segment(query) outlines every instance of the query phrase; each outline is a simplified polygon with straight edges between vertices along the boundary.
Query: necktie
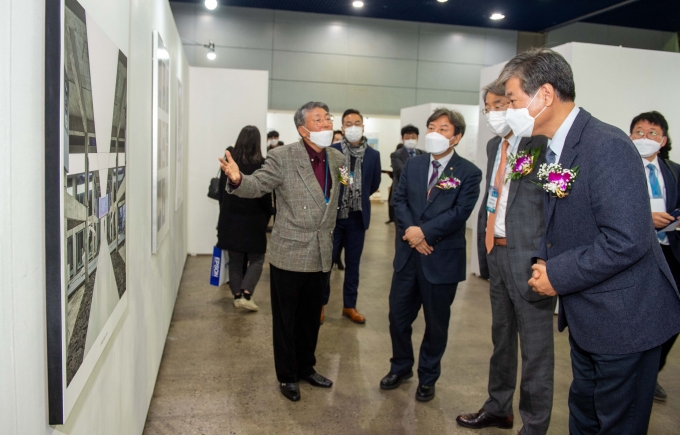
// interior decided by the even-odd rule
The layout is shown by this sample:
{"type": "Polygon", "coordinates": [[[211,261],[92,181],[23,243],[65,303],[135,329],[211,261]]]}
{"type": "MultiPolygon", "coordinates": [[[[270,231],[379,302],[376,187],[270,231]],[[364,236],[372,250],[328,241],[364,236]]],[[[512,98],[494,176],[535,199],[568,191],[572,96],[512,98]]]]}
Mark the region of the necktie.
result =
{"type": "Polygon", "coordinates": [[[556,154],[549,146],[548,149],[546,156],[546,159],[547,163],[551,164],[556,163],[556,154]]]}
{"type": "MultiPolygon", "coordinates": [[[[647,164],[647,168],[649,172],[649,182],[652,192],[652,199],[663,199],[663,195],[660,184],[658,178],[656,174],[656,167],[651,163],[647,164]]],[[[666,242],[667,238],[667,234],[664,232],[657,232],[657,238],[662,242],[666,242]]]]}
{"type": "Polygon", "coordinates": [[[409,151],[409,157],[414,157],[414,151],[409,151]]]}
{"type": "Polygon", "coordinates": [[[439,169],[442,165],[436,160],[432,160],[433,171],[428,183],[428,193],[427,191],[428,198],[432,189],[433,189],[437,182],[439,177],[439,169]]]}
{"type": "Polygon", "coordinates": [[[499,165],[496,171],[496,176],[494,181],[494,185],[497,189],[498,195],[496,202],[496,213],[489,213],[487,221],[485,240],[485,245],[488,254],[492,251],[494,244],[494,230],[498,208],[498,203],[499,203],[503,187],[503,180],[500,178],[504,175],[507,162],[507,150],[510,143],[505,139],[502,144],[501,155],[499,165]]]}

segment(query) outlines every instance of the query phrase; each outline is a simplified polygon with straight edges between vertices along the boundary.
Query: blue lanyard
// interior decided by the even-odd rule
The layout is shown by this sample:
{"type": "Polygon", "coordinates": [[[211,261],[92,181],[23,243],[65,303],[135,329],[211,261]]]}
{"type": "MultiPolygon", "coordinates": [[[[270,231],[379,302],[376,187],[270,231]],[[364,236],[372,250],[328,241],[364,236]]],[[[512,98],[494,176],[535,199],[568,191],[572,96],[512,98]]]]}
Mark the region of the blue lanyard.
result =
{"type": "Polygon", "coordinates": [[[329,171],[328,156],[327,151],[323,151],[325,152],[325,175],[324,192],[324,196],[326,204],[328,204],[330,199],[328,193],[328,183],[329,171]]]}
{"type": "MultiPolygon", "coordinates": [[[[493,169],[491,180],[490,178],[491,183],[495,183],[494,182],[497,172],[500,168],[498,167],[500,163],[500,154],[502,150],[502,144],[505,139],[501,137],[501,143],[499,146],[496,156],[494,166],[494,171],[493,169]]],[[[512,154],[517,149],[520,137],[516,137],[515,142],[510,150],[512,154]]],[[[507,167],[503,169],[503,174],[504,177],[507,167]]],[[[504,179],[501,179],[500,183],[504,183],[504,179]]],[[[493,186],[497,189],[501,186],[493,186]]]]}

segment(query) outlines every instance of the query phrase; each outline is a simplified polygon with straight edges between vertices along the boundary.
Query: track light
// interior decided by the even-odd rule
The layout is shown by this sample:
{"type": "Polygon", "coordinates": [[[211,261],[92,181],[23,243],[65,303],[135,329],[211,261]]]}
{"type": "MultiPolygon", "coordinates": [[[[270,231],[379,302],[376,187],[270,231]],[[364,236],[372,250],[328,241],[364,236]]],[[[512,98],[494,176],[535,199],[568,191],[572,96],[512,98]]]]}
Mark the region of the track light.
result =
{"type": "Polygon", "coordinates": [[[213,60],[217,58],[215,51],[215,44],[210,41],[209,42],[209,43],[204,45],[204,47],[208,49],[207,58],[212,61],[213,60]]]}
{"type": "Polygon", "coordinates": [[[218,5],[217,0],[205,0],[205,4],[206,8],[210,10],[214,10],[217,6],[218,5]]]}
{"type": "Polygon", "coordinates": [[[505,15],[504,15],[500,13],[493,13],[490,17],[491,20],[501,20],[505,18],[505,15]]]}
{"type": "Polygon", "coordinates": [[[364,3],[361,1],[355,1],[351,4],[356,8],[360,8],[364,6],[364,3]]]}

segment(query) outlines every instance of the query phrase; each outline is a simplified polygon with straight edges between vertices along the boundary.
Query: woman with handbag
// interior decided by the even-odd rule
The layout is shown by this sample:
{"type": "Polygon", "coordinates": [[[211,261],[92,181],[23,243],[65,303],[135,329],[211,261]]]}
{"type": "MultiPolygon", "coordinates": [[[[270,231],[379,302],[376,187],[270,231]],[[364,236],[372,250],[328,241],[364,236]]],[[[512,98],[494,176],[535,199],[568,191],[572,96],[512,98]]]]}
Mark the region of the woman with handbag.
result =
{"type": "MultiPolygon", "coordinates": [[[[229,255],[229,283],[234,299],[234,306],[256,312],[258,308],[252,298],[257,283],[261,275],[266,249],[266,229],[272,213],[272,201],[270,193],[258,199],[245,199],[229,194],[225,191],[227,176],[222,172],[220,177],[219,190],[220,214],[217,228],[218,232],[218,247],[223,250],[227,250],[229,255]]],[[[262,167],[264,160],[261,151],[261,138],[259,130],[253,126],[246,126],[241,131],[234,146],[227,148],[243,174],[249,175],[262,167]]]]}

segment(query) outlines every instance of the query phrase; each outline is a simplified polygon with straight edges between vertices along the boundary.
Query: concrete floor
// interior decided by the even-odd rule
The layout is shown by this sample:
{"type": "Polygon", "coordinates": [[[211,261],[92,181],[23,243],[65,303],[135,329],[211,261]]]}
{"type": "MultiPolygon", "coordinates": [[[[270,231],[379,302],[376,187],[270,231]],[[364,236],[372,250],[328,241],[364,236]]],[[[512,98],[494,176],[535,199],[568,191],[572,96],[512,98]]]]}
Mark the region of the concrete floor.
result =
{"type": "MultiPolygon", "coordinates": [[[[302,401],[293,404],[280,395],[273,367],[269,273],[267,266],[253,298],[260,307],[259,313],[247,313],[233,307],[231,294],[226,286],[216,288],[209,285],[210,257],[190,257],[187,262],[145,428],[144,435],[177,434],[480,434],[514,434],[521,424],[515,395],[515,431],[492,429],[475,431],[458,427],[455,421],[457,415],[478,410],[485,402],[489,360],[492,350],[490,331],[491,317],[487,281],[471,275],[460,286],[453,305],[448,348],[442,362],[442,375],[437,385],[437,396],[431,403],[417,403],[414,398],[417,382],[415,378],[393,391],[381,391],[378,386],[380,380],[389,370],[391,346],[388,328],[388,299],[394,248],[394,226],[383,224],[387,217],[387,205],[374,203],[372,225],[368,232],[362,262],[358,308],[367,318],[366,325],[357,325],[341,317],[343,272],[334,270],[331,277],[333,290],[317,347],[317,371],[335,381],[333,389],[325,390],[300,383],[302,401]]],[[[659,379],[670,397],[666,403],[654,405],[649,434],[680,434],[680,351],[677,345],[659,379]]],[[[554,404],[550,434],[568,434],[567,398],[571,375],[567,332],[557,333],[555,321],[556,360],[554,404]]],[[[414,347],[419,348],[424,328],[422,313],[414,325],[414,347]]]]}

